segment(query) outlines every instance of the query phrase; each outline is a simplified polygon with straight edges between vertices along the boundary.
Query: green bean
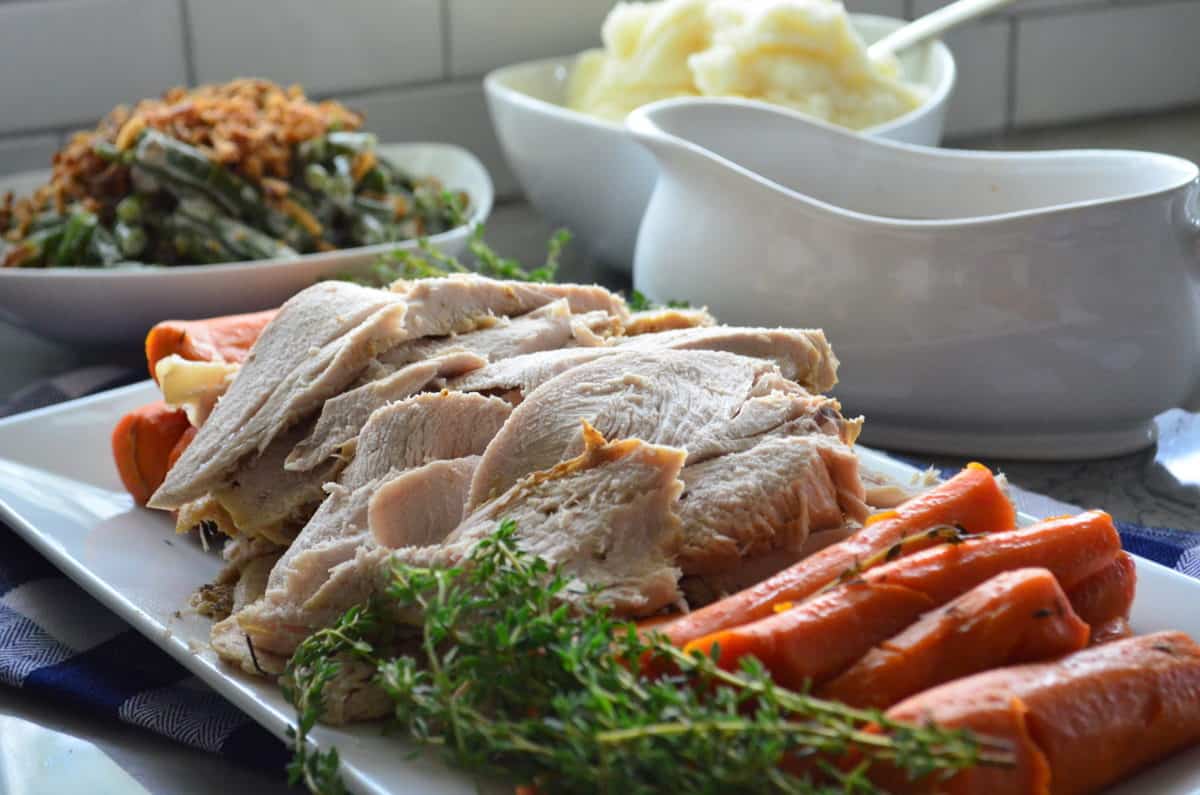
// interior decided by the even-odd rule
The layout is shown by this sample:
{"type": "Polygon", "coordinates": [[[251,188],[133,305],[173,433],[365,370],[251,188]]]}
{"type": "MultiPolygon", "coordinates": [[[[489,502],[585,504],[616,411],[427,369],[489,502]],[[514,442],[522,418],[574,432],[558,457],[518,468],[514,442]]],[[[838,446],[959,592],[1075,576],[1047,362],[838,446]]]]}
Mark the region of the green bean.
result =
{"type": "Polygon", "coordinates": [[[103,139],[98,139],[93,144],[92,148],[94,153],[102,159],[108,162],[119,162],[124,159],[123,154],[113,143],[103,139]]]}
{"type": "Polygon", "coordinates": [[[49,210],[41,213],[33,219],[28,231],[31,232],[62,225],[66,220],[66,216],[53,210],[49,210]]]}
{"type": "MultiPolygon", "coordinates": [[[[276,238],[297,252],[310,252],[316,249],[316,239],[309,229],[277,206],[265,205],[262,225],[267,233],[276,238]]],[[[291,201],[311,214],[325,227],[330,219],[322,218],[309,195],[293,187],[289,187],[288,193],[285,199],[291,201]]]]}
{"type": "Polygon", "coordinates": [[[210,224],[219,216],[220,212],[216,205],[203,196],[192,194],[180,198],[176,210],[177,214],[181,214],[204,225],[210,224]]]}
{"type": "Polygon", "coordinates": [[[97,225],[92,232],[88,247],[88,253],[95,263],[105,267],[110,267],[124,260],[125,258],[112,232],[101,225],[97,225]]]}
{"type": "Polygon", "coordinates": [[[134,163],[170,182],[176,182],[187,188],[201,191],[231,213],[248,218],[259,218],[262,214],[262,204],[257,190],[242,178],[210,160],[198,149],[153,130],[147,130],[142,133],[134,150],[134,163]]]}
{"type": "Polygon", "coordinates": [[[416,186],[415,180],[406,172],[389,159],[382,155],[376,154],[376,167],[384,171],[393,185],[400,188],[405,191],[412,192],[416,186]]]}
{"type": "Polygon", "coordinates": [[[326,137],[329,148],[334,154],[354,155],[364,151],[373,151],[377,145],[377,135],[367,132],[338,131],[329,133],[326,137]]]}
{"type": "Polygon", "coordinates": [[[296,251],[281,241],[227,216],[221,216],[214,221],[214,228],[220,241],[228,248],[233,249],[246,259],[292,258],[298,255],[296,251]]]}
{"type": "Polygon", "coordinates": [[[375,193],[385,194],[391,191],[391,181],[389,175],[382,169],[377,166],[372,166],[360,179],[357,186],[360,191],[365,191],[375,193]]]}
{"type": "Polygon", "coordinates": [[[389,242],[388,230],[384,223],[374,216],[365,212],[359,214],[353,221],[350,234],[352,242],[358,245],[371,245],[389,242]]]}
{"type": "Polygon", "coordinates": [[[299,145],[298,152],[301,159],[308,163],[323,163],[335,155],[355,155],[363,151],[375,150],[377,143],[377,137],[373,133],[346,131],[332,131],[326,135],[305,141],[299,145]]]}
{"type": "Polygon", "coordinates": [[[320,136],[299,143],[296,153],[299,159],[304,162],[310,164],[318,164],[326,160],[328,155],[328,143],[325,136],[320,136]]]}
{"type": "Polygon", "coordinates": [[[330,176],[330,180],[322,192],[327,195],[336,203],[345,208],[353,196],[354,192],[354,182],[352,174],[352,161],[347,155],[338,155],[333,158],[332,163],[334,171],[330,176]]]}
{"type": "Polygon", "coordinates": [[[56,266],[67,266],[80,264],[92,233],[98,223],[98,217],[93,213],[81,209],[73,212],[69,217],[63,227],[63,234],[55,253],[53,261],[56,266]]]}
{"type": "Polygon", "coordinates": [[[388,201],[383,201],[363,196],[355,195],[350,203],[353,208],[363,213],[370,214],[382,222],[389,223],[395,219],[395,205],[388,201]]]}
{"type": "Polygon", "coordinates": [[[176,212],[194,221],[213,235],[223,248],[231,252],[234,256],[246,259],[258,259],[296,256],[297,252],[281,241],[235,219],[222,214],[214,204],[201,197],[193,196],[180,201],[176,212]]]}
{"type": "Polygon", "coordinates": [[[130,194],[119,201],[115,209],[115,213],[118,220],[127,224],[134,224],[141,223],[144,218],[146,210],[144,200],[139,194],[130,194]]]}
{"type": "Polygon", "coordinates": [[[144,226],[134,225],[119,222],[114,225],[113,233],[124,258],[130,258],[139,256],[147,249],[148,239],[144,226]]]}
{"type": "Polygon", "coordinates": [[[6,259],[15,255],[15,264],[24,267],[44,267],[51,263],[63,235],[64,223],[57,226],[47,227],[29,235],[14,245],[11,251],[6,254],[6,259]]]}
{"type": "Polygon", "coordinates": [[[216,238],[209,227],[180,211],[164,218],[164,228],[168,233],[176,254],[182,259],[198,264],[206,264],[228,262],[237,259],[237,255],[216,238]]]}
{"type": "Polygon", "coordinates": [[[325,189],[329,182],[329,175],[325,168],[318,163],[312,163],[306,166],[304,173],[304,181],[308,188],[315,191],[321,191],[325,189]]]}

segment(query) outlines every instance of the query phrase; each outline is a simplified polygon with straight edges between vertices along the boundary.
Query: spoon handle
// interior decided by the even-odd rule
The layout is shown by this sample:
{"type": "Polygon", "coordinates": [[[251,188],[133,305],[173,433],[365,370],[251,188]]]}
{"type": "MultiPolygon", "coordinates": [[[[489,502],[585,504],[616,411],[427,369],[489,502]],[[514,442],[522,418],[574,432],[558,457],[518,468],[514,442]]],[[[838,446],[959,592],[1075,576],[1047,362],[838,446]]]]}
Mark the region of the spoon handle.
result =
{"type": "Polygon", "coordinates": [[[956,0],[956,1],[921,17],[896,30],[868,47],[868,54],[871,59],[876,60],[889,56],[925,40],[939,35],[949,29],[995,9],[1009,4],[1013,0],[956,0]]]}

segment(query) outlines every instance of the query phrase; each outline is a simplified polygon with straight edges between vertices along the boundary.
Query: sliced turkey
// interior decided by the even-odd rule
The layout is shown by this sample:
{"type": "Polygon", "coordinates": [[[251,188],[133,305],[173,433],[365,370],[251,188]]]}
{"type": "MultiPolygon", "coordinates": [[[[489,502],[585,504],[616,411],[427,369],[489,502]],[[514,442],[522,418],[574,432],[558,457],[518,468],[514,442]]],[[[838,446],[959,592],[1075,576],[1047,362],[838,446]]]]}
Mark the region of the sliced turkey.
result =
{"type": "Polygon", "coordinates": [[[371,498],[368,510],[368,522],[374,542],[384,547],[427,546],[441,543],[463,518],[463,510],[473,474],[480,460],[479,455],[461,458],[433,461],[417,469],[412,469],[382,484],[371,498]]]}
{"type": "Polygon", "coordinates": [[[626,349],[646,350],[664,348],[680,350],[717,350],[751,357],[767,359],[778,365],[784,377],[797,382],[811,392],[820,393],[827,391],[837,383],[837,361],[822,330],[776,328],[778,329],[714,326],[710,327],[683,328],[623,338],[616,343],[626,349]]]}
{"type": "Polygon", "coordinates": [[[625,335],[637,335],[697,327],[716,326],[716,319],[705,309],[660,308],[633,312],[625,323],[625,335]]]}
{"type": "Polygon", "coordinates": [[[302,471],[316,467],[354,439],[371,412],[378,408],[427,388],[434,379],[451,379],[479,368],[490,362],[539,351],[561,348],[581,338],[585,345],[604,344],[592,329],[605,329],[616,318],[601,310],[572,316],[568,300],[564,297],[517,318],[494,317],[491,325],[469,333],[423,338],[399,345],[378,358],[379,367],[363,384],[325,402],[316,430],[287,457],[286,469],[302,471]]]}
{"type": "Polygon", "coordinates": [[[339,282],[326,282],[308,288],[287,301],[261,335],[231,385],[149,502],[152,507],[174,509],[226,483],[239,463],[250,454],[261,453],[280,432],[319,407],[324,400],[341,391],[376,353],[405,339],[406,302],[398,295],[339,282]]]}
{"type": "MultiPolygon", "coordinates": [[[[387,368],[393,369],[455,350],[469,351],[489,361],[493,361],[527,353],[563,347],[572,339],[572,314],[567,299],[557,299],[524,315],[514,318],[499,316],[490,319],[486,325],[468,333],[423,338],[404,343],[381,355],[378,361],[387,368]]],[[[586,316],[609,318],[607,312],[597,311],[586,316]]]]}
{"type": "Polygon", "coordinates": [[[599,598],[623,615],[647,615],[679,600],[679,571],[673,562],[680,542],[680,525],[673,508],[683,486],[678,476],[686,457],[684,450],[630,439],[607,443],[595,429],[585,426],[580,455],[547,470],[529,475],[467,517],[440,545],[397,549],[386,563],[400,562],[418,566],[452,566],[461,563],[481,540],[494,533],[502,519],[515,521],[517,546],[559,568],[573,580],[567,591],[580,596],[592,588],[599,589],[599,598]]]}
{"type": "Polygon", "coordinates": [[[638,438],[650,443],[687,448],[689,464],[749,446],[755,438],[791,423],[800,432],[829,431],[852,442],[854,431],[840,417],[836,400],[810,394],[782,377],[777,367],[768,361],[721,352],[660,350],[623,352],[583,364],[549,380],[529,393],[488,447],[473,482],[467,510],[474,510],[527,474],[549,468],[580,452],[576,424],[584,419],[610,438],[638,438]]]}
{"type": "Polygon", "coordinates": [[[272,441],[264,452],[240,467],[232,480],[211,492],[211,496],[224,510],[238,533],[268,539],[278,544],[287,544],[325,497],[323,484],[334,479],[342,462],[330,459],[309,472],[289,472],[284,469],[284,462],[292,448],[312,430],[311,420],[289,429],[272,441]]]}
{"type": "Polygon", "coordinates": [[[449,382],[447,388],[496,394],[515,392],[520,396],[526,395],[547,381],[575,367],[609,356],[632,352],[670,349],[725,351],[775,362],[786,377],[797,381],[813,392],[823,392],[836,383],[837,360],[822,332],[811,330],[775,329],[751,329],[718,326],[669,331],[622,338],[605,347],[548,351],[515,357],[494,363],[449,382]]]}
{"type": "Polygon", "coordinates": [[[359,547],[369,539],[367,520],[368,507],[379,486],[406,471],[436,460],[461,458],[479,454],[505,421],[511,409],[503,400],[475,395],[445,392],[419,395],[374,411],[361,433],[356,454],[328,495],[271,573],[264,597],[235,616],[255,643],[274,653],[288,654],[299,639],[295,633],[320,625],[327,615],[312,617],[306,610],[306,601],[323,586],[335,566],[353,558],[359,547]]]}
{"type": "Polygon", "coordinates": [[[715,457],[683,468],[681,476],[685,486],[676,509],[684,531],[678,562],[684,575],[713,575],[737,569],[746,558],[756,558],[776,552],[794,556],[803,548],[812,533],[846,526],[848,519],[861,522],[867,514],[855,453],[839,439],[822,434],[805,435],[772,435],[745,450],[715,457]]]}
{"type": "Polygon", "coordinates": [[[322,283],[306,289],[289,300],[263,332],[223,398],[150,501],[151,507],[176,508],[227,482],[245,456],[262,452],[279,433],[312,413],[362,375],[376,356],[407,340],[471,331],[498,315],[522,315],[557,299],[566,299],[573,312],[605,311],[623,318],[628,313],[621,298],[601,288],[577,285],[535,285],[465,275],[398,283],[388,292],[338,282],[322,283]]]}
{"type": "Polygon", "coordinates": [[[298,443],[294,443],[282,467],[292,472],[304,472],[315,468],[326,462],[345,445],[356,439],[368,419],[376,409],[411,396],[428,388],[436,381],[455,377],[487,365],[487,359],[473,353],[464,351],[415,362],[402,367],[389,375],[345,392],[326,401],[315,427],[298,443]]]}

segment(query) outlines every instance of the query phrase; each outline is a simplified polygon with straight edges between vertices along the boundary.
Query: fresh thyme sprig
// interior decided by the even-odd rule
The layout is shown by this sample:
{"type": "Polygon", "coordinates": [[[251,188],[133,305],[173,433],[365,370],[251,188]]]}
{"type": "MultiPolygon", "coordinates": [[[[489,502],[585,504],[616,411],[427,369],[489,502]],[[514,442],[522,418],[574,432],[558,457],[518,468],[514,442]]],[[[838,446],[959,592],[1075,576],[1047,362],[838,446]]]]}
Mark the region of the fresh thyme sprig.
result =
{"type": "Polygon", "coordinates": [[[882,763],[912,776],[947,776],[968,766],[1009,762],[1006,749],[962,731],[896,724],[875,710],[861,710],[778,687],[759,663],[749,659],[738,672],[721,670],[713,657],[681,652],[660,636],[646,637],[596,604],[572,607],[561,598],[568,581],[544,562],[517,549],[512,522],[504,522],[493,536],[480,543],[463,568],[436,570],[396,566],[386,600],[347,613],[336,625],[305,640],[287,667],[288,693],[299,713],[292,781],[303,781],[313,792],[339,793],[336,751],[315,752],[306,737],[318,719],[326,687],[338,674],[339,661],[353,655],[376,667],[376,681],[394,704],[393,723],[420,742],[442,748],[450,762],[473,772],[530,786],[540,795],[559,792],[644,793],[876,793],[867,771],[882,763]],[[417,655],[388,656],[383,635],[392,609],[415,610],[423,615],[424,640],[417,655]],[[674,672],[659,677],[643,677],[639,667],[649,658],[674,672]]]}
{"type": "Polygon", "coordinates": [[[297,728],[287,730],[295,745],[294,756],[287,769],[289,784],[294,785],[302,782],[310,791],[327,795],[342,795],[345,791],[339,775],[340,761],[335,747],[321,753],[309,747],[308,736],[322,714],[324,689],[342,670],[342,659],[352,654],[370,662],[375,662],[374,647],[364,639],[379,635],[379,612],[373,605],[352,607],[331,627],[314,633],[302,643],[289,662],[286,675],[281,681],[283,694],[297,710],[297,728]]]}
{"type": "Polygon", "coordinates": [[[635,289],[630,291],[627,301],[629,308],[634,311],[650,310],[664,308],[687,309],[692,308],[690,302],[681,300],[669,300],[663,305],[658,304],[651,300],[644,294],[635,289]]]}
{"type": "Polygon", "coordinates": [[[472,229],[468,242],[468,249],[475,260],[475,267],[470,267],[422,238],[418,242],[418,250],[398,249],[380,256],[363,275],[342,274],[335,278],[370,286],[383,287],[397,280],[442,277],[457,273],[477,273],[497,279],[533,282],[553,282],[557,275],[563,250],[571,240],[571,234],[565,229],[555,230],[547,244],[547,253],[543,265],[527,270],[517,259],[501,256],[484,241],[484,224],[478,224],[472,229]]]}

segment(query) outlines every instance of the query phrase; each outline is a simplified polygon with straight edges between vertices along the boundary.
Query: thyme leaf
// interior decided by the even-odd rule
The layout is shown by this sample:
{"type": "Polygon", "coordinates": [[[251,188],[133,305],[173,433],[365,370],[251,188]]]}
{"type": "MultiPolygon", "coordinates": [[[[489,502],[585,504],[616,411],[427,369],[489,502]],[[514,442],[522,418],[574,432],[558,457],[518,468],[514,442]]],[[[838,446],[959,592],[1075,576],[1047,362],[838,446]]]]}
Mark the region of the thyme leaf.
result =
{"type": "Polygon", "coordinates": [[[876,793],[868,771],[883,764],[914,777],[946,777],[975,764],[1011,764],[1007,747],[965,731],[895,723],[878,711],[858,709],[779,687],[757,660],[746,660],[738,671],[721,670],[714,655],[686,654],[658,635],[647,636],[614,617],[591,596],[573,607],[562,599],[569,578],[517,547],[513,522],[503,522],[494,534],[480,543],[461,568],[433,570],[396,565],[386,597],[348,612],[333,627],[316,633],[299,646],[285,672],[286,692],[299,713],[290,778],[320,793],[342,793],[335,748],[318,753],[306,741],[322,710],[324,689],[339,673],[339,660],[350,654],[372,664],[376,682],[393,702],[392,725],[419,742],[440,749],[449,762],[483,777],[508,780],[539,794],[591,792],[637,795],[653,793],[876,793]],[[391,616],[421,613],[423,640],[417,653],[392,656],[385,637],[391,616]],[[646,660],[673,673],[651,678],[640,673],[646,660]]]}

